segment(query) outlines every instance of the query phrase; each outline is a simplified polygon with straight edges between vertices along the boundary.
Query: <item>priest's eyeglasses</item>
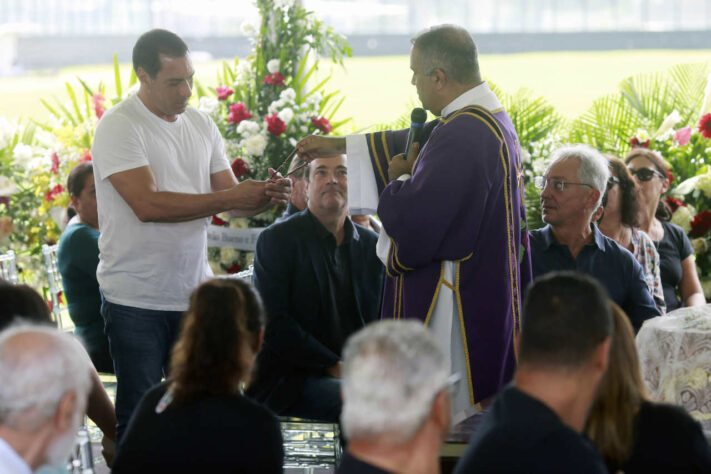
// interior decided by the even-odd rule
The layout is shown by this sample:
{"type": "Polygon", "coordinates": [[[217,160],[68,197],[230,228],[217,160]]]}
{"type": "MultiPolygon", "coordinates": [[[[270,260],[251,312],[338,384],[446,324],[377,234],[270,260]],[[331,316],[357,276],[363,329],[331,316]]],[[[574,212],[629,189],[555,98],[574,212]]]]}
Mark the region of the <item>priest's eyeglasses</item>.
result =
{"type": "Polygon", "coordinates": [[[545,189],[547,185],[551,185],[552,189],[558,192],[563,192],[567,187],[572,185],[585,186],[592,188],[594,187],[586,183],[570,182],[559,179],[554,178],[548,179],[542,176],[534,177],[534,184],[541,192],[545,189]]]}

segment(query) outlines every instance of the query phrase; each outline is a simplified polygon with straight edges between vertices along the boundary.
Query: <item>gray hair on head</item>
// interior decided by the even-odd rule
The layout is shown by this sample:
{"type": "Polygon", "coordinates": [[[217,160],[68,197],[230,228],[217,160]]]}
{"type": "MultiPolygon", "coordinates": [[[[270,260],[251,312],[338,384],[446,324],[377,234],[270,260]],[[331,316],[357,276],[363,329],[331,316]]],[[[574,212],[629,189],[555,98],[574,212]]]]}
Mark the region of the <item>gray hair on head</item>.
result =
{"type": "Polygon", "coordinates": [[[545,174],[547,175],[551,167],[557,163],[570,159],[577,159],[580,164],[578,171],[578,177],[581,183],[588,184],[601,193],[594,208],[600,207],[604,195],[606,191],[610,173],[608,162],[604,155],[598,151],[587,145],[581,144],[576,144],[559,148],[553,152],[546,169],[545,174]]]}
{"type": "Polygon", "coordinates": [[[383,321],[370,324],[351,337],[346,343],[343,353],[342,383],[343,407],[341,418],[342,428],[347,439],[377,438],[382,441],[397,444],[405,443],[414,436],[430,414],[436,396],[446,385],[449,374],[449,369],[441,349],[432,333],[418,321],[383,321]]]}
{"type": "Polygon", "coordinates": [[[477,48],[469,32],[465,29],[456,25],[445,24],[432,27],[419,33],[410,40],[414,48],[418,49],[424,64],[425,73],[430,74],[434,69],[439,68],[449,77],[462,84],[470,84],[480,80],[477,48]]]}
{"type": "Polygon", "coordinates": [[[5,425],[15,430],[34,431],[40,427],[55,414],[64,395],[69,392],[75,392],[79,410],[84,410],[91,383],[91,366],[87,353],[75,337],[56,328],[21,324],[7,329],[0,333],[0,402],[0,425],[5,425]],[[27,337],[36,339],[27,346],[27,337]]]}

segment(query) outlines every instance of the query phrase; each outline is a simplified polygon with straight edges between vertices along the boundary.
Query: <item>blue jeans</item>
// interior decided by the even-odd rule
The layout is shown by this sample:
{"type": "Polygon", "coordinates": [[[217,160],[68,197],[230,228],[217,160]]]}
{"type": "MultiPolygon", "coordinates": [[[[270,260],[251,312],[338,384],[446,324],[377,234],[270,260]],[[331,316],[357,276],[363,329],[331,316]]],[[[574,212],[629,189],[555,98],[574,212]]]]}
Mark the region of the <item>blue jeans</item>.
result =
{"type": "Polygon", "coordinates": [[[105,322],[105,331],[108,337],[111,354],[117,379],[116,401],[117,431],[117,440],[121,439],[133,412],[142,397],[147,390],[160,382],[167,372],[171,350],[180,330],[184,313],[177,311],[165,311],[144,309],[116,304],[105,300],[102,295],[101,313],[105,322]]]}
{"type": "Polygon", "coordinates": [[[341,383],[340,379],[326,376],[307,376],[304,382],[304,388],[299,399],[291,406],[279,415],[336,423],[340,422],[340,416],[342,407],[341,388],[341,383]]]}

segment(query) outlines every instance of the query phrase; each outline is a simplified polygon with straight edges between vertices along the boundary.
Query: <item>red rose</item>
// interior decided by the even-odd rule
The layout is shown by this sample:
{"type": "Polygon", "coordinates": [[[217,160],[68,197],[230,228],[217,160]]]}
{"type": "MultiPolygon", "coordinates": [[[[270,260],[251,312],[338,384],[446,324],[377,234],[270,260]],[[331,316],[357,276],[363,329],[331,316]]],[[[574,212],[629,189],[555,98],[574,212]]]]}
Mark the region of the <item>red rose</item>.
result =
{"type": "Polygon", "coordinates": [[[332,131],[332,126],[328,120],[324,117],[314,117],[311,121],[314,126],[319,130],[325,133],[328,133],[332,131]]]}
{"type": "Polygon", "coordinates": [[[645,148],[649,148],[650,143],[649,139],[644,142],[640,142],[638,138],[634,137],[630,140],[630,144],[632,148],[639,148],[637,147],[645,148]]]}
{"type": "Polygon", "coordinates": [[[45,193],[45,199],[48,201],[53,201],[56,197],[57,195],[61,194],[65,190],[62,186],[58,184],[45,193]]]}
{"type": "Polygon", "coordinates": [[[667,204],[670,208],[672,212],[676,211],[679,207],[687,207],[687,204],[671,196],[667,196],[665,199],[667,204]]]}
{"type": "Polygon", "coordinates": [[[234,174],[237,179],[249,172],[249,170],[244,160],[239,158],[237,158],[232,164],[232,169],[234,174]]]}
{"type": "Polygon", "coordinates": [[[241,271],[241,267],[238,263],[234,263],[234,264],[227,268],[226,267],[226,272],[230,274],[239,273],[237,272],[241,271]]]}
{"type": "Polygon", "coordinates": [[[284,83],[285,78],[283,75],[277,72],[271,75],[268,75],[264,77],[263,82],[265,84],[269,84],[277,86],[285,86],[285,81],[284,83]]]}
{"type": "Polygon", "coordinates": [[[240,102],[229,106],[229,113],[228,122],[231,124],[238,124],[243,120],[251,118],[252,114],[247,111],[245,104],[240,102]]]}
{"type": "Polygon", "coordinates": [[[234,90],[230,88],[227,86],[219,86],[216,88],[217,96],[218,100],[223,101],[227,99],[228,97],[234,93],[234,90]]]}
{"type": "Polygon", "coordinates": [[[286,130],[286,126],[284,122],[278,117],[276,113],[274,113],[265,117],[265,119],[268,125],[268,131],[274,135],[277,136],[281,135],[286,130]]]}
{"type": "Polygon", "coordinates": [[[674,180],[674,176],[671,170],[669,168],[667,171],[667,178],[669,182],[670,186],[674,180]]]}
{"type": "Polygon", "coordinates": [[[92,158],[90,149],[87,149],[82,156],[79,161],[81,162],[85,162],[92,161],[92,158]]]}
{"type": "Polygon", "coordinates": [[[226,226],[227,224],[227,222],[216,215],[213,215],[211,221],[212,224],[218,226],[226,226]]]}
{"type": "Polygon", "coordinates": [[[101,93],[97,93],[92,96],[92,101],[94,106],[94,110],[97,117],[97,119],[102,119],[101,118],[105,112],[103,105],[104,100],[105,102],[105,97],[101,93]]]}
{"type": "Polygon", "coordinates": [[[692,237],[700,237],[707,233],[711,227],[711,212],[705,209],[695,216],[691,224],[691,230],[689,234],[692,237]]]}
{"type": "Polygon", "coordinates": [[[55,151],[51,156],[51,161],[52,165],[51,168],[51,172],[56,175],[59,171],[59,159],[58,155],[55,151]]]}
{"type": "Polygon", "coordinates": [[[711,138],[711,113],[703,115],[699,122],[698,129],[705,138],[711,138]]]}

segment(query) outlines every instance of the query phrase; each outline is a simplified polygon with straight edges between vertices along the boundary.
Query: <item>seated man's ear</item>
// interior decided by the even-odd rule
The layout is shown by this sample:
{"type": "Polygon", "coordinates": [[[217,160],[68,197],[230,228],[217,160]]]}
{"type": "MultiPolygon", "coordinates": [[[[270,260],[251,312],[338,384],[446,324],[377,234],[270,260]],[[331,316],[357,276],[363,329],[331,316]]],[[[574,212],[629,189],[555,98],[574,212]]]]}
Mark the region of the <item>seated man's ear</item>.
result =
{"type": "Polygon", "coordinates": [[[78,402],[76,392],[72,391],[68,391],[61,398],[54,416],[53,421],[54,426],[58,433],[63,433],[74,428],[74,424],[75,414],[78,402]]]}
{"type": "Polygon", "coordinates": [[[432,418],[435,423],[443,432],[444,436],[448,436],[451,426],[451,405],[450,396],[447,388],[442,388],[435,398],[432,409],[432,418]]]}

